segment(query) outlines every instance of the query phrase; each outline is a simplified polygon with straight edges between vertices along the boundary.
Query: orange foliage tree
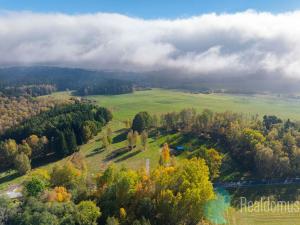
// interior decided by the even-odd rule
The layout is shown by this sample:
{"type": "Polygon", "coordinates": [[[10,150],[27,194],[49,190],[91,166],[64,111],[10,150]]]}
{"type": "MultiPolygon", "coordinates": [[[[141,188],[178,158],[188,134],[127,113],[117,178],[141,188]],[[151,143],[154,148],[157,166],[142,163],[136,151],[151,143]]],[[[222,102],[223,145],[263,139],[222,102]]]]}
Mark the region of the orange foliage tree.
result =
{"type": "Polygon", "coordinates": [[[51,191],[49,192],[47,196],[47,200],[50,202],[55,202],[53,201],[60,202],[66,202],[70,201],[71,197],[71,194],[66,191],[68,190],[64,187],[56,187],[51,191]]]}

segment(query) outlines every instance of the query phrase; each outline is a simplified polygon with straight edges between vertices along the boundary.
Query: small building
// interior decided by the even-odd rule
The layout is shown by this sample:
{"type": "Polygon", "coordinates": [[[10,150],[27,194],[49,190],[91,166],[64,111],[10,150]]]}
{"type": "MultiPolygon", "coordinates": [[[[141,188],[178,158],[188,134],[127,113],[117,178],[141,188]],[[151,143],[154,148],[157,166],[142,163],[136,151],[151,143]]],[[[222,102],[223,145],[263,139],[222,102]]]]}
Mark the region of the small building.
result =
{"type": "Polygon", "coordinates": [[[185,150],[184,146],[176,146],[176,151],[184,151],[185,150]]]}

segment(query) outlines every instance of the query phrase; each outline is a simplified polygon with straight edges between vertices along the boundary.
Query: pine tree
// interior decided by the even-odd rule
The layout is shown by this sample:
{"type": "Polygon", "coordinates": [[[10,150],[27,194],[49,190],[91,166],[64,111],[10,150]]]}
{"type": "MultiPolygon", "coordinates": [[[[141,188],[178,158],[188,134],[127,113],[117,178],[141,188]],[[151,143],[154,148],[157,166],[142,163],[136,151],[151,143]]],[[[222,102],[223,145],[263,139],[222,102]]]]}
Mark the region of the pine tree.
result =
{"type": "Polygon", "coordinates": [[[69,152],[69,153],[73,153],[77,151],[78,149],[77,143],[76,141],[76,137],[74,131],[71,129],[69,129],[65,131],[65,138],[69,152]]]}
{"type": "Polygon", "coordinates": [[[88,125],[84,125],[86,126],[83,126],[82,131],[83,129],[83,137],[84,143],[86,143],[90,140],[93,135],[91,130],[89,126],[88,125]]]}
{"type": "Polygon", "coordinates": [[[68,155],[69,151],[68,152],[67,144],[65,138],[64,133],[61,133],[63,132],[57,130],[56,133],[55,137],[54,137],[51,145],[53,150],[55,151],[58,156],[62,157],[68,155]]]}

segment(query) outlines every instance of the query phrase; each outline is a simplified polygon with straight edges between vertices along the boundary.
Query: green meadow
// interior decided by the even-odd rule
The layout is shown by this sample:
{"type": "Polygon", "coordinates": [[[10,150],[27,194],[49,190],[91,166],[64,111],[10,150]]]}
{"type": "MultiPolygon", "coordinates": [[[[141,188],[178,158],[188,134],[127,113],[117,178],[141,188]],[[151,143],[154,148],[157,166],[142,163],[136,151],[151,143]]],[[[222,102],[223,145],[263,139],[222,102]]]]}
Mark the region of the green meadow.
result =
{"type": "Polygon", "coordinates": [[[266,95],[238,95],[216,94],[194,94],[180,91],[157,89],[152,89],[154,90],[137,91],[132,94],[128,94],[112,96],[91,96],[88,98],[95,101],[101,105],[110,108],[113,112],[116,119],[120,120],[133,117],[138,111],[147,111],[151,113],[161,113],[173,111],[178,111],[184,108],[194,108],[200,111],[204,109],[209,109],[216,112],[227,111],[241,112],[252,115],[258,114],[262,116],[266,114],[274,114],[285,119],[289,118],[292,119],[300,120],[300,99],[295,99],[266,95]]]}

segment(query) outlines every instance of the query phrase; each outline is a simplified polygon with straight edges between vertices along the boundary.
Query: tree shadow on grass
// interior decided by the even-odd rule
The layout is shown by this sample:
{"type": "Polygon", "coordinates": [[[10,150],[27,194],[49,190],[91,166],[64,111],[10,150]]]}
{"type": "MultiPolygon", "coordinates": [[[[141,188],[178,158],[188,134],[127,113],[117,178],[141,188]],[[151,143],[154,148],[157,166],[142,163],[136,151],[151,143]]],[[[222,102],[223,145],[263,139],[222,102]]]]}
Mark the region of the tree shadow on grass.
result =
{"type": "Polygon", "coordinates": [[[126,133],[130,130],[126,128],[122,128],[113,132],[116,133],[120,133],[118,134],[122,133],[126,133]]]}
{"type": "Polygon", "coordinates": [[[9,174],[5,176],[0,178],[0,184],[11,181],[21,176],[16,172],[15,173],[9,174]]]}
{"type": "Polygon", "coordinates": [[[124,132],[119,134],[113,138],[113,143],[118,143],[126,140],[127,138],[127,132],[124,132]]]}
{"type": "Polygon", "coordinates": [[[44,166],[57,161],[61,160],[62,158],[57,156],[56,154],[52,153],[46,156],[46,157],[41,159],[41,158],[36,159],[32,160],[31,165],[32,169],[42,166],[44,166]]]}
{"type": "Polygon", "coordinates": [[[140,153],[142,151],[138,150],[133,152],[132,152],[116,160],[115,162],[120,162],[128,159],[140,153]]]}
{"type": "Polygon", "coordinates": [[[93,151],[86,155],[86,157],[92,157],[103,152],[104,152],[105,149],[102,147],[101,148],[97,148],[93,150],[93,151]]]}
{"type": "Polygon", "coordinates": [[[109,161],[114,159],[115,158],[127,153],[128,152],[131,150],[126,147],[122,147],[124,148],[120,148],[116,150],[115,150],[109,154],[107,156],[105,159],[105,161],[109,161]]]}

